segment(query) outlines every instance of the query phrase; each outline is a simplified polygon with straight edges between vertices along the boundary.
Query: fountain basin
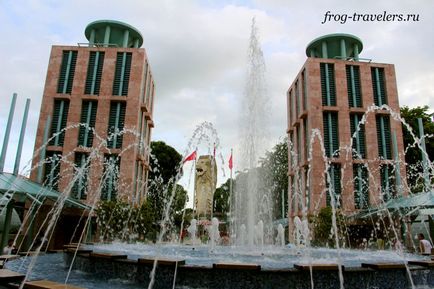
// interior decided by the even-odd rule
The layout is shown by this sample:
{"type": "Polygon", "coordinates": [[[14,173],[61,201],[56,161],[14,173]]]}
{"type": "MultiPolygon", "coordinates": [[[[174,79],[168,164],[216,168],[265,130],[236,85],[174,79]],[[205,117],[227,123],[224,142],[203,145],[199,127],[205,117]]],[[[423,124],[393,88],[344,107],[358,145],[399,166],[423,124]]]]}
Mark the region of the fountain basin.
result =
{"type": "MultiPolygon", "coordinates": [[[[202,289],[247,288],[311,288],[312,280],[316,288],[340,288],[339,268],[336,264],[341,266],[345,288],[403,288],[411,288],[408,273],[409,271],[416,288],[434,288],[434,268],[422,265],[429,262],[429,257],[409,254],[401,256],[391,251],[340,250],[341,258],[337,259],[337,251],[332,249],[300,249],[265,247],[262,251],[218,246],[212,252],[205,246],[121,244],[85,246],[85,251],[79,251],[75,256],[73,268],[68,284],[86,288],[147,288],[153,264],[150,260],[157,256],[164,261],[158,263],[155,278],[154,288],[202,289]],[[408,267],[401,267],[392,269],[380,268],[375,269],[362,267],[362,263],[395,264],[405,263],[408,267]],[[411,261],[418,261],[414,265],[408,265],[411,261]],[[221,266],[228,263],[232,266],[221,266]]],[[[30,279],[45,279],[65,283],[66,274],[75,254],[73,250],[68,249],[62,253],[40,255],[30,279]]],[[[9,269],[25,273],[25,266],[22,258],[6,263],[9,269]]],[[[29,262],[30,257],[24,262],[29,262]]]]}

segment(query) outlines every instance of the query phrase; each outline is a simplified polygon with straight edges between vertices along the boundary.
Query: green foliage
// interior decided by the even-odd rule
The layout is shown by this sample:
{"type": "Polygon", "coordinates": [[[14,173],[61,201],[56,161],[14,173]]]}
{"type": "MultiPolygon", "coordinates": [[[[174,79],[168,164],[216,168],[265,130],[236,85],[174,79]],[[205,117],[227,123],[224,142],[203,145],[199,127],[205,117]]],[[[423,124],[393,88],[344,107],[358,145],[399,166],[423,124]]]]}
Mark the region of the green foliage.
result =
{"type": "Polygon", "coordinates": [[[132,207],[126,202],[118,200],[119,201],[101,201],[98,205],[95,211],[97,218],[97,222],[99,230],[100,238],[105,241],[116,240],[121,240],[125,241],[134,240],[155,239],[156,232],[155,225],[155,216],[151,206],[146,202],[139,207],[132,207]]]}
{"type": "MultiPolygon", "coordinates": [[[[320,211],[316,216],[312,217],[310,221],[314,224],[313,232],[313,236],[312,245],[317,246],[325,246],[329,247],[334,248],[336,244],[334,232],[332,219],[333,213],[331,207],[323,207],[320,211]]],[[[343,215],[340,210],[336,210],[336,221],[339,241],[342,247],[343,242],[347,239],[347,235],[346,231],[345,220],[343,215]]]]}
{"type": "MultiPolygon", "coordinates": [[[[423,171],[422,164],[422,153],[418,146],[416,145],[415,140],[408,129],[403,124],[402,128],[404,141],[404,147],[406,148],[405,159],[407,166],[407,174],[408,182],[413,192],[418,192],[423,190],[423,186],[422,171],[423,171]]],[[[415,136],[419,137],[418,118],[422,119],[425,137],[426,151],[430,160],[434,161],[434,123],[431,119],[429,112],[428,114],[429,107],[427,106],[413,108],[409,108],[407,105],[400,108],[401,117],[410,125],[415,136]]]]}
{"type": "Polygon", "coordinates": [[[228,214],[230,210],[230,204],[229,200],[230,194],[230,179],[227,179],[227,181],[215,190],[213,201],[213,206],[214,214],[219,216],[219,219],[224,220],[226,220],[228,214]]]}
{"type": "Polygon", "coordinates": [[[288,184],[288,145],[287,138],[285,138],[274,146],[270,152],[266,152],[265,157],[261,159],[261,171],[263,175],[266,188],[271,188],[274,197],[275,203],[274,205],[276,209],[275,212],[275,218],[284,218],[286,217],[288,202],[287,198],[288,184]],[[285,213],[283,217],[281,213],[282,200],[283,196],[284,202],[285,213]]]}
{"type": "Polygon", "coordinates": [[[175,178],[180,176],[180,164],[183,157],[174,148],[161,141],[151,143],[152,156],[150,157],[151,170],[149,174],[148,189],[148,196],[147,198],[155,214],[155,218],[158,220],[163,220],[166,208],[172,194],[174,194],[174,198],[168,212],[176,224],[180,223],[179,219],[182,218],[182,212],[186,203],[188,200],[187,191],[180,185],[173,185],[175,178]]]}

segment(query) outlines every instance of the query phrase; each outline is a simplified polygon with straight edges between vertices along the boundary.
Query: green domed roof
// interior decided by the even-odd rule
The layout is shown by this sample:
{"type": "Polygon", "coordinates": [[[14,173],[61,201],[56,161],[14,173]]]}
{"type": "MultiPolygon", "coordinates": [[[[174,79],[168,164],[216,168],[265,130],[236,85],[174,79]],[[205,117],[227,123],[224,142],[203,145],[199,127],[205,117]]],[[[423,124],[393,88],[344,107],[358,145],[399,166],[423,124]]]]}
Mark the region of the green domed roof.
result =
{"type": "Polygon", "coordinates": [[[88,24],[85,30],[85,35],[91,44],[115,45],[119,47],[134,47],[138,48],[142,46],[143,42],[143,38],[141,34],[137,29],[130,25],[119,21],[111,20],[99,20],[88,24]]]}
{"type": "Polygon", "coordinates": [[[308,57],[331,58],[340,58],[344,59],[349,58],[353,58],[357,60],[359,54],[363,48],[363,44],[361,40],[357,37],[353,35],[349,34],[341,33],[335,33],[322,36],[315,39],[309,43],[306,49],[306,54],[308,57]]]}

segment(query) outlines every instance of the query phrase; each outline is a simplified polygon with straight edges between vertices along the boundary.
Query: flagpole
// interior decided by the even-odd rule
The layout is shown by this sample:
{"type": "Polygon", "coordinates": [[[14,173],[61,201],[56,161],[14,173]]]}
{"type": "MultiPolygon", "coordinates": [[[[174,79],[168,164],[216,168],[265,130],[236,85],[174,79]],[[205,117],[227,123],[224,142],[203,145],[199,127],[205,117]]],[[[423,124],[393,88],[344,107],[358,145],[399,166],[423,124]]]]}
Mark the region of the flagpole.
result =
{"type": "MultiPolygon", "coordinates": [[[[230,222],[232,223],[233,219],[232,212],[233,214],[233,210],[234,211],[232,207],[233,203],[232,204],[233,188],[232,170],[233,166],[232,161],[232,158],[233,151],[231,148],[231,154],[230,158],[231,164],[229,164],[230,166],[230,183],[229,208],[230,222]]],[[[233,228],[232,229],[231,235],[233,235],[233,228]]],[[[233,224],[231,224],[231,227],[234,227],[233,224]]],[[[230,242],[232,241],[230,238],[230,242]]],[[[232,236],[229,237],[232,238],[232,236]]]]}
{"type": "Polygon", "coordinates": [[[196,193],[196,173],[195,169],[196,163],[197,149],[197,147],[195,151],[196,153],[194,160],[193,169],[194,167],[194,186],[193,203],[193,219],[195,219],[195,209],[196,193]]]}

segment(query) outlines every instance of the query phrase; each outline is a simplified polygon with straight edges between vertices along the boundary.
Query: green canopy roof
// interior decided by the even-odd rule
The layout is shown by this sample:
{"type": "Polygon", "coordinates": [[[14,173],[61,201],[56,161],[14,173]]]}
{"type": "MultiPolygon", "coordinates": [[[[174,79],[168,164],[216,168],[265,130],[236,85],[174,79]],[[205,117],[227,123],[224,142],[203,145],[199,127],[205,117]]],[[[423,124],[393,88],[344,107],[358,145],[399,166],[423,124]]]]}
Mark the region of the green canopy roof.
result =
{"type": "MultiPolygon", "coordinates": [[[[24,177],[20,176],[16,176],[12,174],[8,173],[0,173],[0,193],[10,192],[29,198],[33,200],[40,201],[46,198],[53,200],[57,200],[61,193],[59,192],[43,186],[24,177]]],[[[66,204],[75,207],[89,210],[90,207],[72,198],[68,197],[66,199],[66,204]]]]}

